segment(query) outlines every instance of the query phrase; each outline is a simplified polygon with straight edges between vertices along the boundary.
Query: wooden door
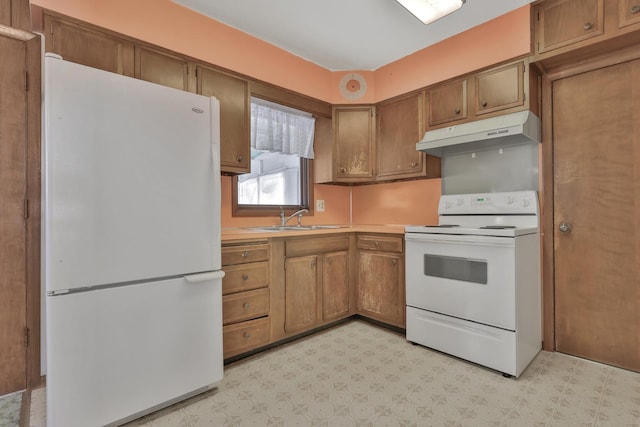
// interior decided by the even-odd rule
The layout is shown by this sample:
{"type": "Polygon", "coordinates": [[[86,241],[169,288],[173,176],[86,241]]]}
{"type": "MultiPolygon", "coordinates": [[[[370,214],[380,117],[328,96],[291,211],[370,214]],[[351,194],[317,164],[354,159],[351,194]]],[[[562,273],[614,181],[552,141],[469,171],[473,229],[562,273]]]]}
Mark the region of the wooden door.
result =
{"type": "Polygon", "coordinates": [[[190,84],[189,68],[189,64],[187,60],[160,52],[148,48],[137,46],[135,48],[135,71],[134,76],[139,79],[151,82],[185,91],[191,90],[195,92],[195,84],[190,84]]]}
{"type": "Polygon", "coordinates": [[[536,32],[536,53],[543,53],[579,42],[603,34],[604,30],[604,0],[552,0],[537,4],[534,10],[537,25],[536,32]]]}
{"type": "Polygon", "coordinates": [[[634,370],[640,371],[640,81],[640,59],[554,81],[553,87],[554,193],[554,240],[556,347],[559,351],[634,370]]]}
{"type": "Polygon", "coordinates": [[[427,91],[427,127],[430,127],[447,123],[460,121],[467,118],[467,79],[455,80],[432,88],[427,91]]]}
{"type": "Polygon", "coordinates": [[[59,54],[66,60],[99,69],[129,76],[134,76],[134,51],[133,44],[124,40],[78,26],[72,23],[66,22],[45,14],[44,16],[45,44],[45,51],[59,54]]]}
{"type": "Polygon", "coordinates": [[[287,258],[285,262],[285,333],[307,330],[313,327],[317,324],[318,317],[317,304],[318,299],[317,288],[317,269],[318,255],[301,257],[287,258]]]}
{"type": "Polygon", "coordinates": [[[377,180],[417,177],[426,175],[425,164],[425,154],[416,150],[416,143],[423,137],[424,131],[423,120],[424,100],[424,92],[418,92],[393,101],[377,105],[377,151],[378,165],[377,180]]]}
{"type": "Polygon", "coordinates": [[[519,62],[478,74],[475,78],[475,114],[478,115],[490,113],[524,105],[524,62],[519,62]]]}
{"type": "Polygon", "coordinates": [[[204,67],[197,66],[197,93],[207,96],[214,96],[220,101],[220,139],[221,143],[220,152],[220,159],[222,172],[241,173],[250,173],[250,106],[248,82],[230,75],[204,67]]]}
{"type": "Polygon", "coordinates": [[[333,111],[336,181],[347,182],[356,182],[371,181],[374,177],[374,167],[375,155],[374,148],[375,134],[374,117],[375,111],[373,106],[355,106],[353,107],[335,107],[333,111]]]}
{"type": "Polygon", "coordinates": [[[339,252],[326,254],[323,258],[322,300],[323,310],[323,320],[326,321],[348,316],[349,312],[350,301],[349,264],[348,252],[339,252]]]}
{"type": "Polygon", "coordinates": [[[25,89],[26,53],[26,44],[22,41],[0,35],[0,50],[2,57],[12,59],[0,61],[0,237],[0,396],[26,387],[26,348],[25,344],[26,322],[26,237],[25,204],[27,184],[27,146],[27,93],[25,89]]]}
{"type": "Polygon", "coordinates": [[[365,315],[384,322],[399,326],[404,328],[404,284],[402,271],[402,257],[394,254],[368,252],[360,251],[358,258],[358,311],[365,315]]]}

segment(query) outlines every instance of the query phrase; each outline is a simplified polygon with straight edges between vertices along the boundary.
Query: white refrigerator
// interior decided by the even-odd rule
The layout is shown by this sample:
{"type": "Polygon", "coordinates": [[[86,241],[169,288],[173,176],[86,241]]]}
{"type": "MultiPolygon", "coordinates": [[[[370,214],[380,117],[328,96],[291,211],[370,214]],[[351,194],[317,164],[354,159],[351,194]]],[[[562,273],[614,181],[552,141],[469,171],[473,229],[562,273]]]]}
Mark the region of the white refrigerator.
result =
{"type": "Polygon", "coordinates": [[[67,62],[56,55],[46,54],[44,68],[43,217],[43,276],[46,292],[46,371],[47,425],[51,427],[81,427],[117,425],[218,385],[223,376],[220,228],[219,109],[218,100],[67,62]]]}

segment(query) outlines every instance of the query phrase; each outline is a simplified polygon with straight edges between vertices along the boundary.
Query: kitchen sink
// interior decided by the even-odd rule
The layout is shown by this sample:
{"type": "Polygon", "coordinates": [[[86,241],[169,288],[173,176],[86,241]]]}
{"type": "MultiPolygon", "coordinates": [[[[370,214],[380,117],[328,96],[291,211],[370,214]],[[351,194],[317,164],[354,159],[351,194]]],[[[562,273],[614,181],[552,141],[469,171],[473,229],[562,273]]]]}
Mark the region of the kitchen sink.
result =
{"type": "Polygon", "coordinates": [[[316,230],[333,229],[344,228],[347,226],[333,225],[325,225],[291,226],[283,226],[276,225],[272,226],[265,226],[251,227],[245,228],[249,230],[260,231],[301,231],[316,230]]]}

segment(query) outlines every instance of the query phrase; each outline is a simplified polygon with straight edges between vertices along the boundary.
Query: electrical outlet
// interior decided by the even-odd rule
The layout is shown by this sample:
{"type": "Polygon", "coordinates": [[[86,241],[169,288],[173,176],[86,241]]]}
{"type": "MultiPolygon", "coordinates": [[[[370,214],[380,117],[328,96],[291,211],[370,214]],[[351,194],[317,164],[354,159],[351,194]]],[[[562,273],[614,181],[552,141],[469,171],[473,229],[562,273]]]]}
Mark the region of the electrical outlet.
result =
{"type": "Polygon", "coordinates": [[[325,201],[323,200],[317,200],[316,203],[316,211],[320,212],[324,212],[325,210],[325,201]]]}

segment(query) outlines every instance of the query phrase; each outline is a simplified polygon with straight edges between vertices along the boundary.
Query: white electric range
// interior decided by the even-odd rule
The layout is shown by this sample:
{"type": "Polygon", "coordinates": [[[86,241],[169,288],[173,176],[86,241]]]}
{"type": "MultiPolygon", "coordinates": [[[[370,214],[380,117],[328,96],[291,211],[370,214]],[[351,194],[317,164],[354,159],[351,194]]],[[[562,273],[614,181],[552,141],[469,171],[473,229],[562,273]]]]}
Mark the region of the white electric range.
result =
{"type": "Polygon", "coordinates": [[[406,288],[407,320],[406,331],[408,340],[497,370],[507,375],[519,376],[541,348],[541,300],[539,210],[536,191],[518,191],[520,192],[442,195],[439,204],[439,221],[437,225],[406,226],[406,288]]]}

